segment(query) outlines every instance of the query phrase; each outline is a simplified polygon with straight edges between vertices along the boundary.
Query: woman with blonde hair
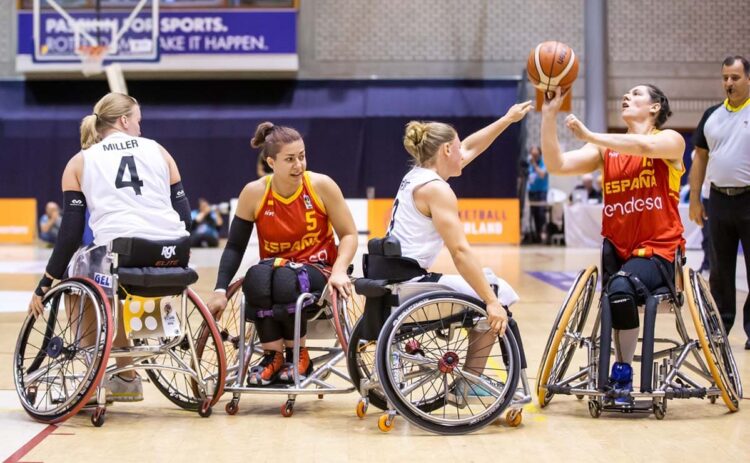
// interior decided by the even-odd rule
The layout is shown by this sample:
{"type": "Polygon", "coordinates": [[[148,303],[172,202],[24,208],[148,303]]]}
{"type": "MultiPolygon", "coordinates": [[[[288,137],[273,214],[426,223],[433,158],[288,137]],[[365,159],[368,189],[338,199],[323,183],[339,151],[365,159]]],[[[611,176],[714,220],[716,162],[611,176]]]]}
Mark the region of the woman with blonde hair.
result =
{"type": "MultiPolygon", "coordinates": [[[[81,151],[71,158],[64,170],[62,177],[64,211],[58,238],[44,274],[32,296],[28,311],[37,317],[44,311],[43,298],[55,279],[62,279],[67,271],[68,276],[80,276],[93,277],[95,272],[109,274],[106,245],[118,237],[136,237],[151,240],[175,240],[189,236],[190,210],[176,163],[167,151],[155,141],[140,136],[141,110],[135,98],[119,93],[109,93],[99,100],[93,108],[93,113],[83,118],[80,129],[81,151]],[[90,213],[89,224],[95,237],[92,246],[79,249],[84,231],[86,208],[90,213]]],[[[142,388],[140,380],[131,370],[105,379],[110,400],[129,401],[142,400],[142,388]]],[[[113,345],[120,348],[128,344],[123,329],[119,329],[113,345]]],[[[118,367],[129,364],[128,358],[118,358],[118,367]]]]}
{"type": "MultiPolygon", "coordinates": [[[[436,281],[458,292],[482,300],[486,305],[489,329],[481,333],[475,329],[471,331],[466,365],[466,369],[476,374],[483,372],[488,353],[494,342],[494,338],[483,334],[490,331],[502,336],[508,326],[506,308],[518,300],[518,296],[507,283],[481,268],[468,242],[458,212],[458,200],[447,181],[451,177],[459,176],[464,168],[486,150],[491,144],[510,124],[522,120],[532,108],[531,102],[527,101],[512,106],[503,117],[461,141],[453,126],[438,122],[411,122],[407,125],[403,141],[405,149],[414,158],[414,166],[403,179],[395,200],[387,235],[397,238],[401,246],[402,256],[416,260],[423,269],[428,270],[432,266],[444,244],[448,248],[459,275],[447,275],[427,274],[424,281],[436,281]],[[492,289],[488,277],[500,287],[497,295],[492,289]]],[[[475,386],[470,393],[481,393],[475,386]]]]}

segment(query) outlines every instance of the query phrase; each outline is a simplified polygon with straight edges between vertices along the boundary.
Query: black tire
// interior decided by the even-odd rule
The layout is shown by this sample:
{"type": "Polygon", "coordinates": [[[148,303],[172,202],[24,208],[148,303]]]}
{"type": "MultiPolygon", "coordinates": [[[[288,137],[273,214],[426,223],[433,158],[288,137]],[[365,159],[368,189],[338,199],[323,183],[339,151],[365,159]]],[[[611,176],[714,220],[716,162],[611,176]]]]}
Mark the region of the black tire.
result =
{"type": "Polygon", "coordinates": [[[48,291],[43,300],[44,311],[39,319],[30,315],[25,320],[18,337],[14,354],[14,381],[21,405],[29,415],[40,422],[49,423],[61,422],[74,415],[84,407],[102,381],[112,345],[112,316],[109,301],[99,286],[91,280],[84,278],[70,278],[62,281],[48,291]],[[75,307],[68,308],[61,304],[69,295],[78,297],[83,310],[93,310],[95,321],[84,326],[73,322],[81,319],[82,315],[76,315],[75,307]],[[80,347],[80,339],[85,336],[92,336],[91,347],[80,347]]]}
{"type": "MultiPolygon", "coordinates": [[[[351,335],[347,351],[347,367],[349,375],[353,385],[359,390],[362,379],[373,379],[375,375],[376,362],[375,358],[376,352],[375,345],[375,341],[368,342],[361,339],[364,329],[361,318],[354,326],[351,335]]],[[[367,398],[370,404],[382,410],[387,410],[387,402],[385,396],[380,387],[376,387],[368,391],[367,398]]]]}
{"type": "MultiPolygon", "coordinates": [[[[172,354],[196,371],[204,381],[210,381],[214,386],[213,390],[204,390],[194,378],[187,374],[167,370],[147,369],[146,373],[154,385],[166,398],[179,407],[191,411],[199,411],[206,397],[211,396],[211,405],[215,404],[222,395],[227,372],[227,366],[222,339],[214,321],[201,299],[189,288],[182,296],[188,298],[186,320],[182,321],[183,339],[176,347],[172,348],[172,354]],[[188,340],[188,325],[192,332],[198,365],[193,361],[188,340]]],[[[149,359],[151,363],[181,368],[179,362],[168,354],[149,359]]],[[[161,339],[165,343],[172,339],[161,339]]]]}
{"type": "Polygon", "coordinates": [[[486,317],[484,303],[468,296],[447,292],[434,292],[417,296],[406,302],[388,318],[378,339],[376,356],[378,376],[385,395],[397,411],[411,423],[430,432],[447,435],[458,435],[476,431],[493,422],[504,412],[514,397],[518,384],[521,366],[519,348],[510,329],[503,337],[496,337],[491,348],[499,354],[488,356],[483,371],[484,381],[479,387],[491,392],[493,387],[500,392],[496,395],[491,395],[483,401],[479,394],[474,395],[484,409],[476,413],[468,403],[468,393],[461,393],[467,404],[460,406],[448,398],[459,387],[459,380],[476,392],[474,381],[468,371],[460,369],[460,353],[468,352],[461,337],[464,333],[466,341],[470,331],[486,317]],[[498,370],[497,381],[485,375],[488,370],[498,370]],[[461,410],[468,407],[468,414],[461,418],[461,410]],[[437,377],[440,387],[431,382],[433,377],[437,377]],[[396,374],[391,365],[396,362],[396,374]],[[430,387],[424,387],[429,381],[430,387]]]}

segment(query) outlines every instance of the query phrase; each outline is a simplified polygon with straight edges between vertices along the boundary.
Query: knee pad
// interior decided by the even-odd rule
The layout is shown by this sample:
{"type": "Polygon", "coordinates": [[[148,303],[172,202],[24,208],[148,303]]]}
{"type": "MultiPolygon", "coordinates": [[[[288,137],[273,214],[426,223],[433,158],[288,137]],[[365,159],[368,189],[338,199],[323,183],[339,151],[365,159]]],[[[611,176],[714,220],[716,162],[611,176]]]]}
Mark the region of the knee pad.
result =
{"type": "Polygon", "coordinates": [[[273,305],[272,296],[272,291],[273,267],[262,264],[257,264],[248,268],[243,284],[243,291],[245,295],[246,301],[249,308],[269,308],[273,305]]]}
{"type": "Polygon", "coordinates": [[[609,299],[612,318],[612,326],[614,329],[623,330],[639,328],[639,318],[637,308],[637,302],[634,295],[625,293],[615,293],[609,295],[609,299]]]}

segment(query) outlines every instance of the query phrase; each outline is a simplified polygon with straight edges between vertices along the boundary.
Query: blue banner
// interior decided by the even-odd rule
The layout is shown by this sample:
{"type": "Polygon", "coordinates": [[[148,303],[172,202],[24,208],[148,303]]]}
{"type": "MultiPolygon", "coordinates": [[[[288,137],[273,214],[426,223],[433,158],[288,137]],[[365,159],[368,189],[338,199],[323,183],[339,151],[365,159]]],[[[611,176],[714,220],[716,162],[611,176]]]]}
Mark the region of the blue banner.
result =
{"type": "MultiPolygon", "coordinates": [[[[296,10],[269,11],[235,10],[162,11],[159,18],[159,54],[163,55],[270,54],[296,54],[296,10]]],[[[66,21],[58,14],[51,12],[41,14],[39,45],[37,52],[52,57],[74,55],[73,33],[66,21]]],[[[118,41],[119,55],[126,56],[136,54],[152,36],[152,20],[150,14],[144,11],[137,16],[131,27],[118,41]]],[[[18,12],[18,55],[34,55],[33,16],[32,12],[18,12]]],[[[128,16],[127,12],[116,13],[102,12],[99,19],[110,20],[120,28],[128,16]]],[[[95,19],[95,13],[70,11],[71,16],[79,20],[88,21],[95,19]]],[[[107,43],[109,34],[102,34],[102,41],[107,43]]]]}

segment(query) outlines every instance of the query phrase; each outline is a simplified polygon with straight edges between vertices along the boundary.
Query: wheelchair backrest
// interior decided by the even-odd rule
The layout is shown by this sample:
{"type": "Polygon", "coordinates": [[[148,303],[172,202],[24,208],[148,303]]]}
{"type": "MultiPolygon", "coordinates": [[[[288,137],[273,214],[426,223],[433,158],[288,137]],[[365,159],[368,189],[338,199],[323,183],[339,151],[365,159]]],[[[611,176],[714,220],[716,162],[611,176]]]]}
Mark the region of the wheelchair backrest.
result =
{"type": "Polygon", "coordinates": [[[401,256],[401,249],[400,244],[396,238],[391,236],[383,238],[373,238],[368,243],[368,253],[363,256],[363,274],[365,278],[376,280],[386,280],[389,282],[395,282],[406,281],[426,274],[427,273],[419,264],[416,260],[401,256]]]}
{"type": "Polygon", "coordinates": [[[188,236],[174,240],[150,240],[132,237],[130,238],[117,238],[111,242],[111,251],[117,255],[117,267],[187,267],[190,255],[190,241],[188,236]]]}

